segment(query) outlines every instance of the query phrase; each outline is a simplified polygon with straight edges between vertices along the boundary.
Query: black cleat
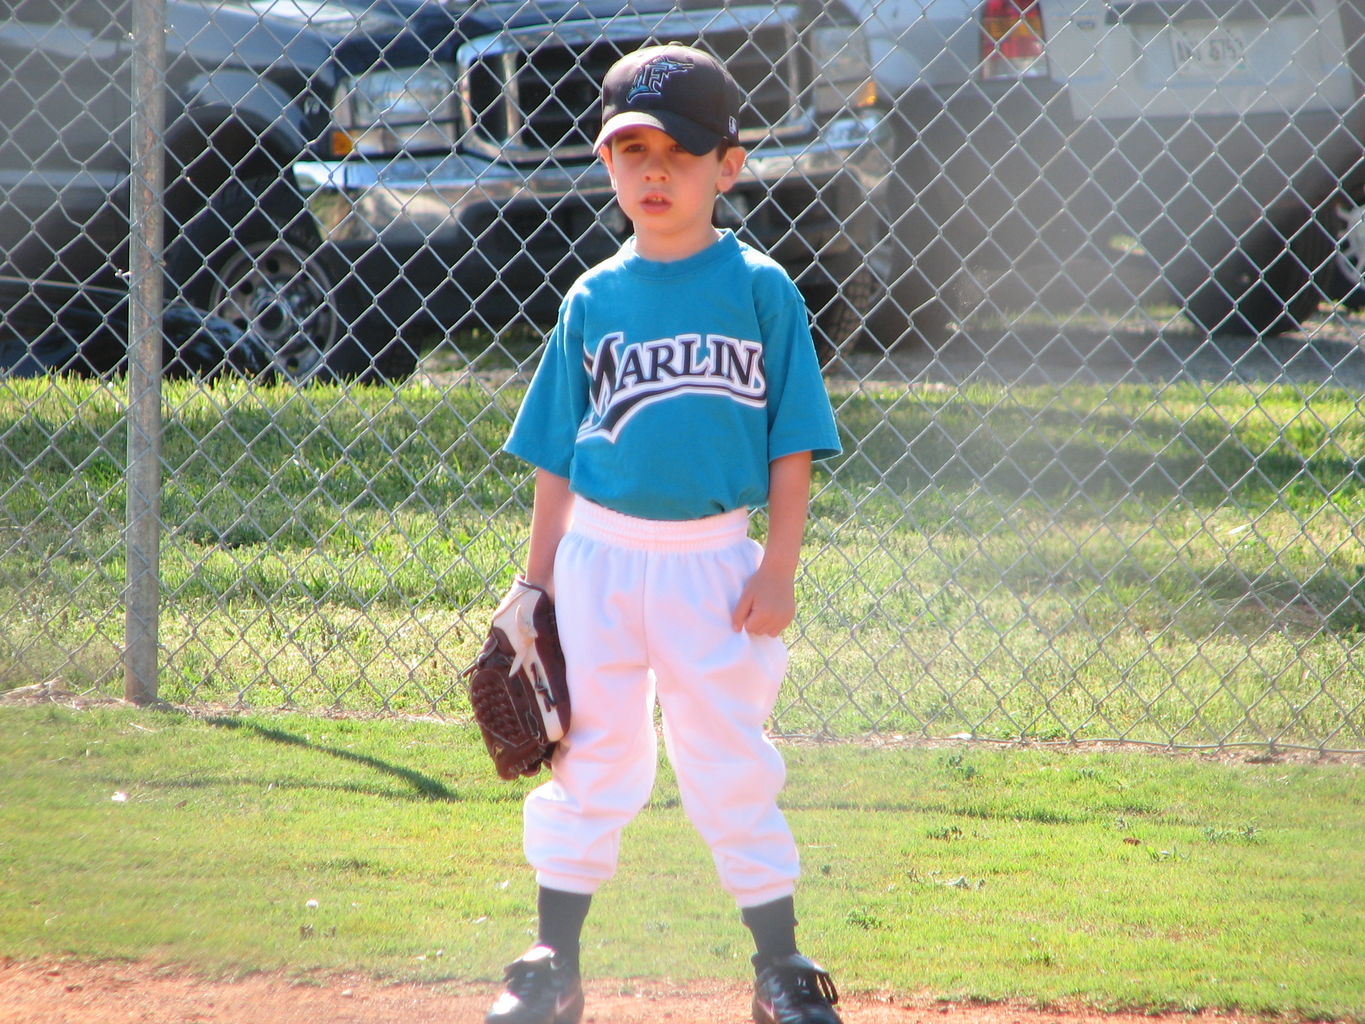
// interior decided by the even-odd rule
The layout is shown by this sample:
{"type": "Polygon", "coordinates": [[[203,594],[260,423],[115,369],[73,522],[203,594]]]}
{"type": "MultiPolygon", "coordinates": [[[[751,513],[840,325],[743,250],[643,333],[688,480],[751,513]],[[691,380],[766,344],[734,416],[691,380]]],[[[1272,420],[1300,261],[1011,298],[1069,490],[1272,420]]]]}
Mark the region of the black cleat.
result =
{"type": "Polygon", "coordinates": [[[796,954],[769,963],[758,972],[753,1001],[753,1019],[756,1024],[842,1024],[841,1019],[833,1007],[838,1001],[838,993],[828,973],[806,957],[796,954]]]}
{"type": "Polygon", "coordinates": [[[584,1000],[580,976],[577,969],[559,964],[552,949],[546,946],[536,946],[506,968],[504,988],[485,1018],[486,1024],[579,1024],[584,1009],[584,1000]]]}

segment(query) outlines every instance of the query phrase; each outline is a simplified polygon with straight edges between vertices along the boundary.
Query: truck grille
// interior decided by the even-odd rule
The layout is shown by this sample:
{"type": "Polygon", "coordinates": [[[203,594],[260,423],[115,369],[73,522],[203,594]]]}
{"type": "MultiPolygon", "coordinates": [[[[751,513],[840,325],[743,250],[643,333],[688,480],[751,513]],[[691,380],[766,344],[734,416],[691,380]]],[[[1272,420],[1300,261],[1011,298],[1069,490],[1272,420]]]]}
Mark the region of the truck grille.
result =
{"type": "Polygon", "coordinates": [[[708,50],[724,61],[747,100],[741,116],[741,139],[747,146],[770,136],[784,136],[807,130],[799,99],[811,77],[810,63],[796,37],[796,17],[792,7],[770,6],[618,18],[605,22],[570,22],[551,27],[509,31],[471,41],[459,50],[464,146],[485,155],[515,162],[538,162],[553,154],[558,159],[589,159],[600,120],[600,87],[607,70],[623,54],[653,43],[680,41],[708,50]]]}

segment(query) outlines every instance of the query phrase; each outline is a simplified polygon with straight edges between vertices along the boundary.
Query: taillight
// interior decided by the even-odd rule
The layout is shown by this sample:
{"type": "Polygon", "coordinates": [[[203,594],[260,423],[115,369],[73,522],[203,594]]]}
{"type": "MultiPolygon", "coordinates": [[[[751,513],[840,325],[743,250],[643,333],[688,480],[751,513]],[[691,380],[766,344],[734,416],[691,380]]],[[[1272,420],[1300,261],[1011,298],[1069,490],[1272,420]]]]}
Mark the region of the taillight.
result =
{"type": "Polygon", "coordinates": [[[1045,75],[1047,71],[1044,55],[1045,38],[1041,10],[1037,0],[985,0],[981,13],[981,76],[985,79],[1016,78],[1045,75]]]}

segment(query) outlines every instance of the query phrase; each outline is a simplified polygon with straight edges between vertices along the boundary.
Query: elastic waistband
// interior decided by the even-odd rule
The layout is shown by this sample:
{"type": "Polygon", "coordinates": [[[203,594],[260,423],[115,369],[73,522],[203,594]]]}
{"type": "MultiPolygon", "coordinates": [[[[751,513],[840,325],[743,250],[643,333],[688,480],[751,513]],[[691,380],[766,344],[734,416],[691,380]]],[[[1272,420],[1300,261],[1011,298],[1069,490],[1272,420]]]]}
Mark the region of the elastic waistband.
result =
{"type": "Polygon", "coordinates": [[[596,504],[581,497],[575,497],[570,531],[578,535],[623,547],[662,552],[683,552],[717,550],[729,547],[746,539],[748,535],[748,512],[743,508],[717,515],[694,520],[676,521],[649,520],[626,515],[596,504]]]}

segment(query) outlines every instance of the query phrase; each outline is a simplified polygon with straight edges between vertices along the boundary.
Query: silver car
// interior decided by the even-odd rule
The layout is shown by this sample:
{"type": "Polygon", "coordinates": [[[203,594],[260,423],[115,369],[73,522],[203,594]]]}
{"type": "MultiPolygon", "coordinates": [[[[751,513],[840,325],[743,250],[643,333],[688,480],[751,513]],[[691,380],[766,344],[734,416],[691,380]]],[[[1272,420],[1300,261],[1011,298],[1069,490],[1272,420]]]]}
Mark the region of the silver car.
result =
{"type": "Polygon", "coordinates": [[[1365,261],[1362,68],[1365,63],[1365,21],[1359,4],[1333,0],[858,0],[882,92],[895,95],[903,155],[898,167],[907,194],[901,303],[931,323],[948,318],[955,283],[999,266],[1060,266],[1082,254],[1112,259],[1114,239],[1138,240],[1196,325],[1211,332],[1273,334],[1296,328],[1324,300],[1355,299],[1365,261]]]}

